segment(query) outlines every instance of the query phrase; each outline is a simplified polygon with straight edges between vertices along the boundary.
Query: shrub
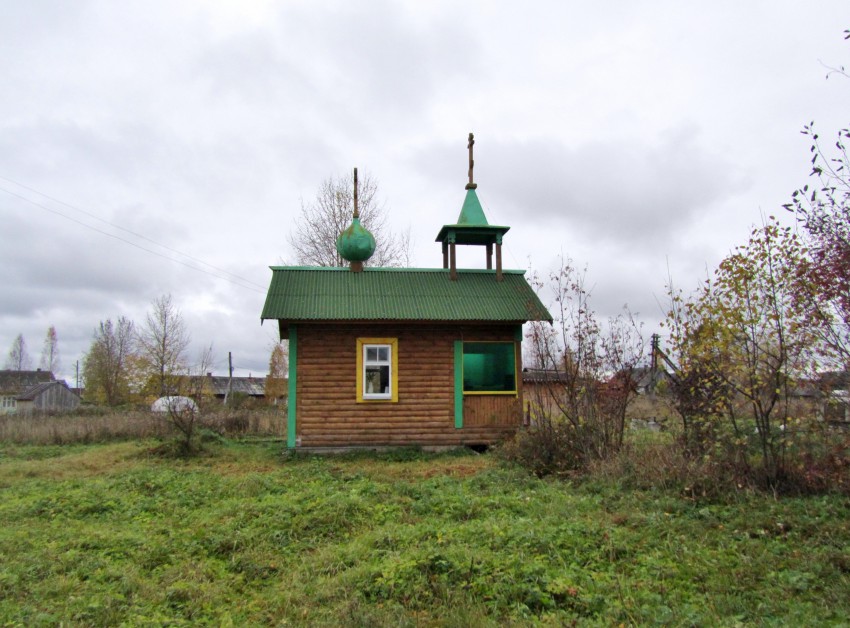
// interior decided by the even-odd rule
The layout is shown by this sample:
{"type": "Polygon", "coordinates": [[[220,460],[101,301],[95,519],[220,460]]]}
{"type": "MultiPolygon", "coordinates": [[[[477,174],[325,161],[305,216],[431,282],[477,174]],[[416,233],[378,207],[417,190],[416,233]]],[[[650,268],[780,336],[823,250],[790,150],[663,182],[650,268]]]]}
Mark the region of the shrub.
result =
{"type": "Polygon", "coordinates": [[[850,434],[843,430],[818,425],[811,429],[793,435],[789,453],[789,460],[781,488],[785,492],[808,494],[814,493],[835,492],[850,494],[850,434]]]}
{"type": "MultiPolygon", "coordinates": [[[[579,471],[592,459],[604,459],[616,454],[624,440],[627,410],[636,393],[635,370],[643,355],[643,342],[639,324],[628,310],[601,325],[590,305],[590,292],[585,285],[585,274],[576,270],[567,259],[558,271],[551,274],[549,286],[556,305],[554,323],[535,322],[530,325],[527,337],[529,341],[528,357],[535,368],[526,371],[535,385],[529,392],[531,426],[519,434],[504,450],[505,456],[531,469],[538,475],[579,471]]],[[[539,291],[545,285],[535,276],[531,281],[539,291]]]]}
{"type": "MultiPolygon", "coordinates": [[[[789,449],[786,470],[779,481],[765,474],[757,458],[759,443],[756,437],[747,442],[719,441],[701,456],[695,456],[687,447],[681,434],[645,431],[631,431],[618,453],[605,459],[590,459],[579,473],[572,473],[588,482],[613,483],[624,489],[649,490],[653,489],[674,490],[690,500],[724,500],[741,492],[768,491],[777,494],[807,495],[830,493],[850,494],[850,433],[815,426],[816,429],[799,430],[788,438],[794,444],[789,449]]],[[[531,455],[532,449],[517,448],[516,443],[530,444],[521,438],[505,448],[506,458],[520,462],[517,457],[522,454],[545,469],[543,462],[531,455]]]]}
{"type": "Polygon", "coordinates": [[[575,433],[573,425],[565,421],[557,421],[547,417],[517,432],[513,438],[503,443],[496,450],[503,459],[524,467],[539,477],[550,475],[565,475],[573,473],[582,467],[585,461],[585,457],[575,433]]]}

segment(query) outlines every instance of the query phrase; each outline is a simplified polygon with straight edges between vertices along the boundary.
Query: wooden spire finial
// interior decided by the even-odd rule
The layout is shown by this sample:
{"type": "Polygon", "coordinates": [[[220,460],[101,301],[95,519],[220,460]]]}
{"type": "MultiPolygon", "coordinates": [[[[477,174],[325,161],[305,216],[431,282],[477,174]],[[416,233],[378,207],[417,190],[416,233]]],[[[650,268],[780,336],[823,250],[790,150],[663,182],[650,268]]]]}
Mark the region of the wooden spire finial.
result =
{"type": "Polygon", "coordinates": [[[473,133],[470,132],[468,138],[469,162],[469,169],[468,173],[469,181],[465,188],[468,190],[473,189],[473,190],[477,188],[477,184],[474,183],[473,175],[474,163],[473,155],[474,137],[473,133]]]}
{"type": "Polygon", "coordinates": [[[358,179],[357,168],[355,167],[353,171],[354,181],[353,205],[354,207],[353,214],[353,218],[359,218],[358,197],[358,179]]]}

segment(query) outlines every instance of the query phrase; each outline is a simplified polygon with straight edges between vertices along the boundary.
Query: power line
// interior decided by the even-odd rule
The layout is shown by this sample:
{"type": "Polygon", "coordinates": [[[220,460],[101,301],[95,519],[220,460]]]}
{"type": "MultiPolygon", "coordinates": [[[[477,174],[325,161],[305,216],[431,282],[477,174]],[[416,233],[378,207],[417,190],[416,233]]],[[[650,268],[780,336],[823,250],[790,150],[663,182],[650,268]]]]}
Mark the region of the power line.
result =
{"type": "Polygon", "coordinates": [[[257,292],[264,293],[266,290],[260,289],[258,285],[251,282],[247,285],[229,277],[211,272],[190,264],[186,262],[163,254],[145,247],[121,237],[98,228],[78,220],[59,211],[36,202],[0,186],[0,190],[51,213],[55,214],[77,224],[96,232],[124,243],[151,254],[181,265],[191,269],[229,282],[240,287],[257,292]]]}
{"type": "Polygon", "coordinates": [[[149,242],[166,250],[208,267],[217,272],[212,272],[148,248],[79,220],[53,208],[47,206],[1,186],[0,190],[23,201],[66,219],[86,228],[172,262],[180,264],[191,269],[229,282],[240,287],[257,292],[265,293],[264,287],[245,278],[210,264],[200,259],[158,242],[152,239],[100,218],[89,212],[42,193],[34,189],[0,175],[0,179],[21,187],[90,217],[111,227],[132,235],[142,240],[149,242]]]}
{"type": "Polygon", "coordinates": [[[185,253],[156,241],[144,235],[125,228],[101,218],[95,214],[44,193],[26,185],[16,181],[0,175],[0,179],[11,183],[41,196],[75,211],[79,212],[109,226],[134,236],[140,239],[151,243],[164,249],[172,252],[244,282],[262,288],[264,287],[256,284],[245,278],[210,264],[198,258],[185,253]]]}
{"type": "MultiPolygon", "coordinates": [[[[503,242],[502,246],[507,252],[511,257],[514,261],[516,269],[522,268],[522,265],[520,265],[512,250],[508,245],[503,242]]],[[[487,211],[496,221],[494,224],[502,224],[498,219],[494,217],[496,213],[491,211],[489,204],[485,202],[485,204],[487,211]]]]}

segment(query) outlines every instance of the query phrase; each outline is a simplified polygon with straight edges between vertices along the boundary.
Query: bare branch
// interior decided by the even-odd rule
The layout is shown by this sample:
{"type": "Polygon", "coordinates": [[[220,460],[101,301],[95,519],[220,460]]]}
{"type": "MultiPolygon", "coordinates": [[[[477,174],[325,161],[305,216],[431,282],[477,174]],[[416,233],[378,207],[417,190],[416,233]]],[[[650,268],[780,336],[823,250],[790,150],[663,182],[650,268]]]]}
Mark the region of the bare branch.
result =
{"type": "MultiPolygon", "coordinates": [[[[336,242],[340,234],[351,224],[353,212],[353,183],[346,177],[331,177],[322,182],[315,199],[308,204],[302,200],[300,217],[287,238],[294,250],[297,262],[302,265],[342,267],[346,264],[336,251],[336,242]]],[[[388,227],[386,208],[378,201],[378,183],[368,174],[364,174],[359,181],[358,203],[361,224],[372,233],[376,241],[376,250],[369,262],[370,266],[385,267],[410,265],[411,245],[410,231],[395,233],[388,227]]]]}

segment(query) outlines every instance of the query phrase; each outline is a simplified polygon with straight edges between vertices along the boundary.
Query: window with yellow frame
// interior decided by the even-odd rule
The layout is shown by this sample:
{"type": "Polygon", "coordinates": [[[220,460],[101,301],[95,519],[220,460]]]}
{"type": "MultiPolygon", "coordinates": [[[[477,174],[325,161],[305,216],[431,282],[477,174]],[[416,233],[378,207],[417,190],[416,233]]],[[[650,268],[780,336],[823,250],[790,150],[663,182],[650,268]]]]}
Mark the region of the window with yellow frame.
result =
{"type": "Polygon", "coordinates": [[[397,338],[357,338],[357,402],[398,402],[398,371],[397,338]]]}

